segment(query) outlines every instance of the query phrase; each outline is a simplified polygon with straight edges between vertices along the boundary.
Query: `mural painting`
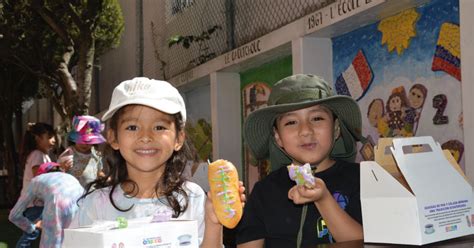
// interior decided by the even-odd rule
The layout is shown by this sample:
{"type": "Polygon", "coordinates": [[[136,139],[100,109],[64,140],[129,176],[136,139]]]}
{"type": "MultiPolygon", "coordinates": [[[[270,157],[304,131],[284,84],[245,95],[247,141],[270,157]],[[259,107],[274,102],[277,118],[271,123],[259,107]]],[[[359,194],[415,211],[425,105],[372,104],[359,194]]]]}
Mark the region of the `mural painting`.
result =
{"type": "Polygon", "coordinates": [[[187,109],[187,121],[185,126],[185,130],[187,137],[187,141],[190,145],[192,153],[183,174],[202,187],[205,191],[209,191],[209,184],[207,178],[207,161],[213,161],[212,154],[212,139],[211,116],[210,93],[210,88],[209,84],[207,84],[182,92],[187,109]]]}
{"type": "Polygon", "coordinates": [[[333,39],[333,53],[335,88],[338,93],[350,96],[359,102],[363,117],[363,134],[369,137],[369,142],[360,148],[359,161],[373,158],[370,148],[377,144],[380,137],[405,137],[430,135],[452,153],[464,170],[463,151],[464,149],[462,123],[460,40],[459,19],[459,0],[434,0],[422,5],[402,12],[333,39]]]}
{"type": "MultiPolygon", "coordinates": [[[[242,120],[244,121],[249,114],[267,105],[267,101],[273,84],[285,77],[291,75],[292,71],[292,64],[291,55],[277,60],[246,71],[241,74],[241,84],[242,120]]],[[[244,166],[244,182],[249,192],[250,192],[255,182],[263,178],[273,169],[268,161],[256,161],[251,155],[248,149],[244,147],[243,155],[244,154],[243,162],[244,166]]]]}

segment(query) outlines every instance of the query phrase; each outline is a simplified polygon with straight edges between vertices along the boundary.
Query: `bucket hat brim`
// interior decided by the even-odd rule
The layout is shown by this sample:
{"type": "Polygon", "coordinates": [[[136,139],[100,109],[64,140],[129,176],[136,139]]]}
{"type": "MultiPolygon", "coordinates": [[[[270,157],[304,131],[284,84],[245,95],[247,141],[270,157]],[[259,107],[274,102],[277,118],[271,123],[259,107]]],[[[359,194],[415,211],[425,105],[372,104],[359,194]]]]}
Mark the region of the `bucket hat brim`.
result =
{"type": "Polygon", "coordinates": [[[100,134],[90,134],[82,135],[77,132],[70,132],[68,136],[68,139],[73,142],[77,144],[82,144],[91,145],[100,144],[106,142],[106,139],[100,134]]]}

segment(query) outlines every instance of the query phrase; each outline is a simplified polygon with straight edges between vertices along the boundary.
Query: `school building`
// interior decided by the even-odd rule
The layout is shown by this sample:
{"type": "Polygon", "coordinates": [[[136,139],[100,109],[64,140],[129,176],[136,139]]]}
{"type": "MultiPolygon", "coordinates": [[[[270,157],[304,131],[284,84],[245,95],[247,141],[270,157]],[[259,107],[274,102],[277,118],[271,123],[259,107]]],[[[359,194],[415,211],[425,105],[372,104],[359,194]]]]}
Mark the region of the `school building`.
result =
{"type": "MultiPolygon", "coordinates": [[[[474,39],[474,1],[468,0],[299,0],[295,1],[207,0],[203,1],[185,0],[164,1],[148,0],[120,0],[126,25],[120,47],[101,57],[100,70],[95,71],[91,114],[98,114],[107,109],[113,88],[122,81],[137,76],[142,76],[169,81],[177,87],[185,98],[189,117],[188,134],[197,148],[202,161],[224,158],[233,162],[238,168],[241,178],[250,187],[260,178],[266,175],[270,168],[268,164],[255,162],[244,147],[242,136],[242,124],[249,113],[265,106],[273,83],[286,76],[298,73],[318,74],[330,82],[337,93],[351,96],[357,101],[362,111],[363,131],[369,142],[359,148],[358,161],[374,159],[373,149],[381,138],[420,136],[432,136],[444,149],[449,149],[470,182],[474,185],[474,117],[472,92],[474,92],[474,39]]],[[[31,106],[27,119],[50,118],[56,122],[52,109],[43,105],[31,106]]]]}

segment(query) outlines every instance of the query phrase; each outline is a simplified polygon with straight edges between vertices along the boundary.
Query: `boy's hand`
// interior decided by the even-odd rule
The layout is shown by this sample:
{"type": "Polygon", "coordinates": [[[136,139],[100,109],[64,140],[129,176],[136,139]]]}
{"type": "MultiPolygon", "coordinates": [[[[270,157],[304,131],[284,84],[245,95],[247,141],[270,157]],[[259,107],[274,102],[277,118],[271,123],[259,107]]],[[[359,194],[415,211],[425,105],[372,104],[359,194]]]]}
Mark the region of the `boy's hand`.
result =
{"type": "MultiPolygon", "coordinates": [[[[218,219],[214,210],[213,204],[212,203],[211,194],[209,191],[207,194],[206,204],[205,202],[206,219],[210,220],[212,223],[217,224],[221,224],[218,219]]],[[[242,208],[245,204],[246,198],[244,191],[245,191],[245,188],[242,181],[239,181],[239,191],[242,204],[242,208]]]]}
{"type": "Polygon", "coordinates": [[[295,204],[302,204],[310,202],[316,202],[320,200],[324,197],[329,193],[324,182],[324,181],[319,178],[315,178],[315,183],[313,188],[309,188],[303,185],[296,185],[291,188],[288,193],[288,198],[292,200],[295,204]]]}

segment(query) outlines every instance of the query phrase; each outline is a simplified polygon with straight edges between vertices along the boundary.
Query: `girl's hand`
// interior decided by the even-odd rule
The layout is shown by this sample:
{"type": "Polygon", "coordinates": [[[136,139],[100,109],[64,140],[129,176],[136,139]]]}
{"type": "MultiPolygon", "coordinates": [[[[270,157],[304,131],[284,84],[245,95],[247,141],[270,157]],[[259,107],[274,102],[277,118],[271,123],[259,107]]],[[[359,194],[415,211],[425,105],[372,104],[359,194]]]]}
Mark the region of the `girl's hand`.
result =
{"type": "Polygon", "coordinates": [[[329,194],[329,192],[326,187],[324,181],[319,178],[315,178],[315,181],[314,188],[310,188],[306,187],[303,185],[296,185],[291,188],[288,193],[288,198],[292,200],[296,204],[302,204],[310,202],[316,202],[320,200],[328,194],[329,194]]]}
{"type": "Polygon", "coordinates": [[[37,230],[41,230],[42,228],[42,220],[40,220],[35,223],[35,227],[37,230]]]}
{"type": "Polygon", "coordinates": [[[207,198],[205,204],[205,212],[206,219],[210,220],[210,222],[215,224],[219,224],[219,222],[215,213],[212,202],[211,195],[210,191],[208,192],[207,193],[207,198]]]}
{"type": "Polygon", "coordinates": [[[73,163],[73,159],[71,157],[70,159],[66,159],[62,161],[61,160],[60,166],[63,171],[67,171],[72,167],[73,163]]]}
{"type": "Polygon", "coordinates": [[[71,148],[67,148],[64,152],[60,154],[57,163],[61,164],[60,165],[60,168],[64,171],[68,171],[73,165],[73,155],[74,153],[72,149],[71,148]]]}
{"type": "MultiPolygon", "coordinates": [[[[211,193],[209,192],[207,192],[207,197],[205,205],[206,217],[208,220],[215,224],[221,224],[219,221],[215,212],[214,209],[212,202],[211,193]]],[[[245,204],[246,198],[245,192],[244,194],[245,188],[242,181],[239,181],[239,191],[242,204],[242,208],[245,204]]]]}

